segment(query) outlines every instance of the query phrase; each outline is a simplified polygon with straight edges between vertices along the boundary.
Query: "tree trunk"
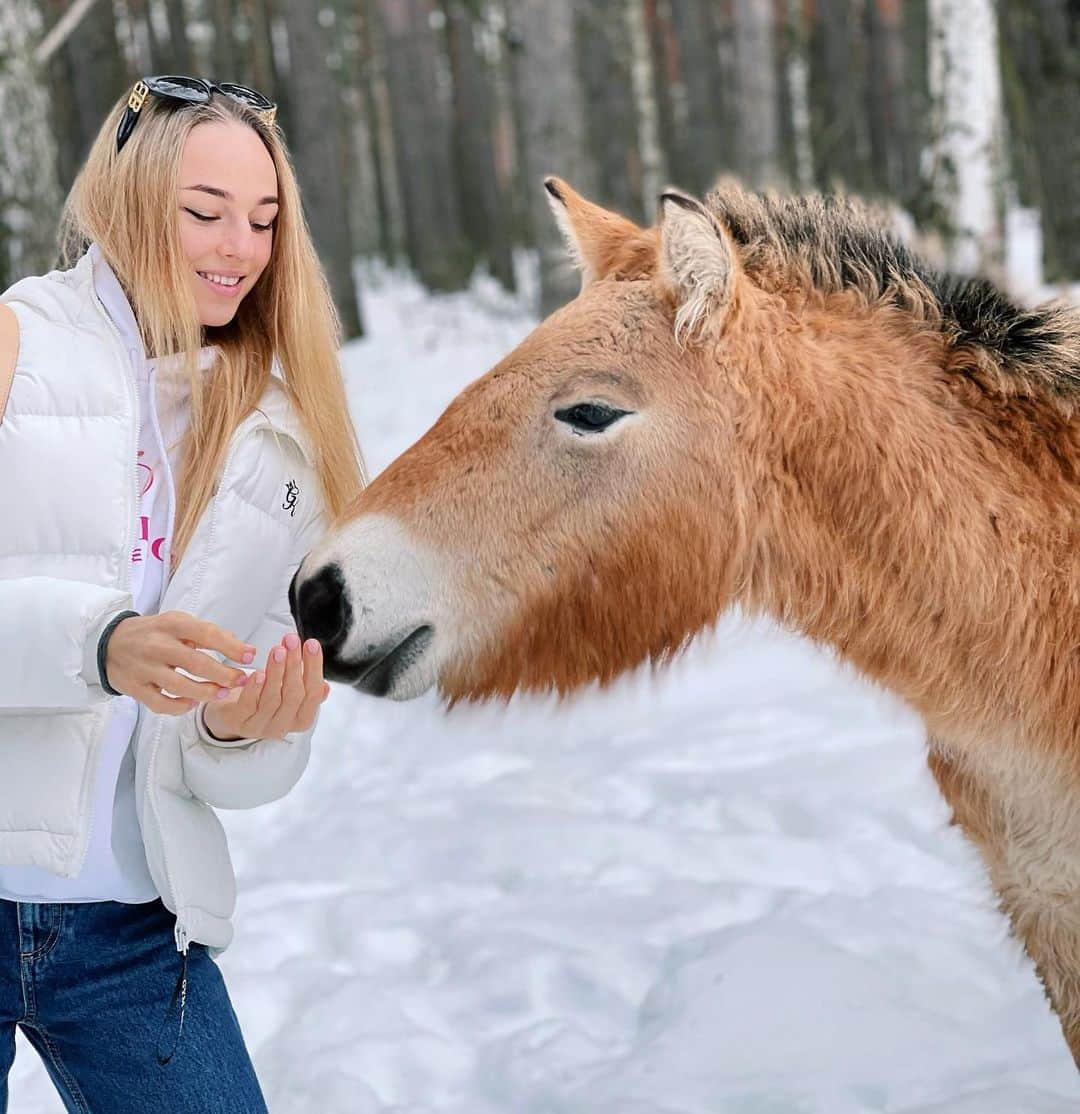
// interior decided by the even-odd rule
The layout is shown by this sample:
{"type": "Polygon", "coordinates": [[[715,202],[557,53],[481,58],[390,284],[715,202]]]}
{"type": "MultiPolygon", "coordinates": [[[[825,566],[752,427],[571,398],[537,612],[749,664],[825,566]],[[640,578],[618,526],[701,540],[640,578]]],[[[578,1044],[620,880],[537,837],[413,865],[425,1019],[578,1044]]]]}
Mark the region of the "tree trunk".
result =
{"type": "Polygon", "coordinates": [[[32,53],[42,34],[40,12],[32,0],[8,0],[0,9],[0,290],[7,288],[15,279],[48,270],[56,261],[56,236],[60,204],[60,195],[56,173],[56,151],[50,124],[47,94],[32,53]]]}
{"type": "Polygon", "coordinates": [[[808,34],[802,0],[778,0],[782,30],[780,52],[781,92],[781,127],[782,147],[788,177],[802,193],[814,187],[814,159],[811,116],[810,74],[808,34]]]}
{"type": "Polygon", "coordinates": [[[289,0],[284,9],[290,49],[293,92],[292,113],[294,128],[291,145],[304,200],[304,207],[314,240],[326,271],[346,339],[363,334],[358,295],[352,272],[351,238],[347,233],[348,223],[340,140],[341,130],[337,82],[327,66],[327,43],[317,16],[321,0],[289,0]]]}
{"type": "MultiPolygon", "coordinates": [[[[234,17],[234,0],[208,0],[213,21],[213,53],[212,57],[214,69],[213,78],[217,80],[235,80],[238,71],[236,63],[234,17]]],[[[318,29],[317,17],[318,5],[309,5],[308,0],[302,0],[296,7],[302,9],[308,9],[314,25],[312,30],[318,29]]],[[[287,20],[292,38],[292,19],[287,20]]],[[[286,6],[286,11],[290,10],[293,5],[289,2],[286,6]]]]}
{"type": "Polygon", "coordinates": [[[911,124],[910,101],[906,76],[904,32],[900,0],[867,0],[865,11],[865,30],[869,79],[867,83],[871,164],[877,189],[907,204],[917,188],[918,168],[910,162],[914,148],[909,135],[911,124]]]}
{"type": "Polygon", "coordinates": [[[778,185],[781,179],[780,134],[778,113],[777,58],[773,0],[736,0],[734,8],[735,56],[737,81],[736,118],[736,166],[747,184],[755,188],[778,185]]]}
{"type": "Polygon", "coordinates": [[[651,222],[655,217],[659,196],[666,183],[667,170],[661,135],[661,126],[652,48],[650,41],[647,0],[629,0],[627,7],[627,22],[632,62],[632,79],[640,139],[641,170],[644,217],[651,222]]]}
{"type": "Polygon", "coordinates": [[[379,96],[379,87],[383,82],[381,71],[381,60],[375,49],[373,29],[374,12],[371,0],[361,0],[359,29],[360,45],[361,88],[367,125],[368,155],[372,170],[379,253],[386,262],[393,263],[398,255],[398,242],[395,234],[396,218],[392,208],[390,198],[393,192],[388,179],[393,158],[387,158],[384,149],[384,137],[390,133],[389,120],[379,96]]]}
{"type": "Polygon", "coordinates": [[[684,146],[676,119],[674,89],[678,81],[678,46],[671,22],[667,0],[641,0],[652,71],[651,95],[656,107],[656,127],[666,172],[660,189],[670,183],[689,189],[688,171],[683,164],[684,146]]]}
{"type": "Polygon", "coordinates": [[[192,54],[187,32],[188,19],[183,0],[162,0],[168,28],[167,67],[170,72],[190,75],[193,71],[192,54]]]}
{"type": "Polygon", "coordinates": [[[678,46],[678,67],[682,111],[676,114],[676,127],[679,134],[678,173],[688,189],[702,195],[711,188],[722,169],[734,167],[736,160],[732,132],[728,125],[728,105],[724,96],[719,54],[718,6],[707,0],[670,0],[670,16],[678,46]]]}
{"type": "Polygon", "coordinates": [[[475,47],[473,14],[465,0],[442,0],[446,21],[447,44],[453,79],[453,143],[463,230],[475,248],[486,257],[491,272],[506,289],[513,289],[515,283],[507,207],[498,180],[494,157],[492,87],[486,59],[475,47]]]}
{"type": "Polygon", "coordinates": [[[386,65],[399,184],[404,203],[407,250],[414,267],[425,285],[436,290],[457,290],[467,285],[474,258],[463,232],[455,180],[449,109],[440,102],[437,44],[429,21],[430,7],[427,0],[378,0],[386,65]]]}
{"type": "Polygon", "coordinates": [[[597,200],[638,221],[644,217],[640,148],[633,87],[631,46],[624,0],[579,0],[577,17],[578,66],[584,101],[587,146],[597,172],[597,200]]]}
{"type": "Polygon", "coordinates": [[[1080,279],[1080,138],[1076,124],[1076,106],[1080,97],[1080,14],[1069,0],[1020,0],[1016,3],[1000,6],[1006,98],[1008,107],[1012,158],[1024,199],[1041,210],[1046,278],[1055,281],[1080,279]]]}
{"type": "Polygon", "coordinates": [[[950,265],[961,272],[998,272],[1003,255],[1002,140],[1002,102],[998,53],[997,23],[992,0],[930,0],[931,46],[930,62],[931,86],[934,97],[934,194],[943,218],[942,230],[947,238],[950,265]]]}
{"type": "Polygon", "coordinates": [[[862,192],[871,185],[868,167],[869,156],[862,69],[856,36],[856,0],[819,0],[809,6],[813,143],[816,161],[815,175],[823,189],[841,187],[862,192]]]}
{"type": "Polygon", "coordinates": [[[567,180],[574,188],[587,195],[595,194],[595,183],[585,151],[584,107],[576,68],[567,62],[574,57],[574,5],[572,0],[515,0],[512,9],[521,40],[516,67],[523,162],[527,172],[529,213],[540,264],[540,313],[545,316],[578,294],[581,280],[572,265],[550,210],[542,184],[544,177],[554,174],[567,180]]]}
{"type": "MultiPolygon", "coordinates": [[[[57,167],[61,189],[66,193],[80,168],[101,125],[115,102],[132,80],[124,61],[117,34],[115,14],[111,0],[99,0],[83,18],[76,33],[70,36],[49,62],[48,70],[53,102],[53,122],[59,139],[57,167]]],[[[67,0],[46,0],[42,6],[51,27],[67,8],[67,0]]]]}

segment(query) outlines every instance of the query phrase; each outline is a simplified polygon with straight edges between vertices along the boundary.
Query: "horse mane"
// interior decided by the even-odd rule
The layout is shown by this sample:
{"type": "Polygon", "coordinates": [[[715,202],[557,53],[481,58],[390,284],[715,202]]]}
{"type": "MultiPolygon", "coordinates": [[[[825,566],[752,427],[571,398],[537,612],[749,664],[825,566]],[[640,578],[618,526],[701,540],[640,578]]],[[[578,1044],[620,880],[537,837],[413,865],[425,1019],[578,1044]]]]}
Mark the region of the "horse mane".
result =
{"type": "Polygon", "coordinates": [[[950,367],[983,380],[987,361],[1001,374],[992,377],[1009,393],[1047,395],[1070,411],[1080,404],[1080,311],[1050,304],[1029,309],[1017,305],[989,280],[933,271],[888,230],[883,214],[850,197],[839,195],[778,196],[752,193],[733,183],[723,183],[709,195],[707,203],[735,242],[744,271],[763,290],[811,289],[827,295],[853,291],[869,306],[892,303],[944,334],[951,350],[950,367]]]}

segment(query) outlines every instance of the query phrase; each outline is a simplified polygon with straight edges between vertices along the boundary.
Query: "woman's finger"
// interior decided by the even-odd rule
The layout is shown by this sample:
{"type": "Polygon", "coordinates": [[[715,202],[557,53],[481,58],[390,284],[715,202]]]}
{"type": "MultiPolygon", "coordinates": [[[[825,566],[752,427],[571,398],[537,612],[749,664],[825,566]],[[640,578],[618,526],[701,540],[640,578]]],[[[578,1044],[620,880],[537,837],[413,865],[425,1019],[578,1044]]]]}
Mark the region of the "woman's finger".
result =
{"type": "Polygon", "coordinates": [[[221,698],[221,694],[228,694],[231,690],[212,683],[197,681],[171,669],[159,668],[151,675],[150,684],[172,696],[194,701],[198,703],[206,702],[211,703],[221,698]]]}
{"type": "Polygon", "coordinates": [[[186,713],[194,706],[191,700],[182,698],[170,697],[153,684],[147,684],[142,686],[136,697],[139,703],[143,705],[156,714],[178,716],[186,713]]]}
{"type": "Polygon", "coordinates": [[[227,666],[205,652],[182,645],[173,646],[168,665],[176,669],[181,669],[197,678],[201,678],[223,688],[237,687],[241,685],[246,674],[243,670],[233,667],[227,666]]]}
{"type": "Polygon", "coordinates": [[[304,643],[303,653],[304,667],[304,698],[290,730],[307,730],[313,724],[319,706],[325,698],[324,692],[325,686],[322,673],[322,665],[323,659],[319,643],[313,638],[304,643]]]}
{"type": "Polygon", "coordinates": [[[281,688],[281,699],[279,708],[265,728],[267,737],[278,737],[292,730],[295,718],[304,700],[304,667],[302,646],[299,637],[291,632],[282,639],[282,647],[286,652],[286,663],[281,688]]]}
{"type": "Polygon", "coordinates": [[[250,665],[254,660],[256,650],[254,646],[244,643],[230,632],[208,621],[199,619],[185,612],[168,612],[161,618],[167,620],[167,628],[178,640],[188,640],[194,642],[198,647],[219,652],[229,659],[250,665]]]}

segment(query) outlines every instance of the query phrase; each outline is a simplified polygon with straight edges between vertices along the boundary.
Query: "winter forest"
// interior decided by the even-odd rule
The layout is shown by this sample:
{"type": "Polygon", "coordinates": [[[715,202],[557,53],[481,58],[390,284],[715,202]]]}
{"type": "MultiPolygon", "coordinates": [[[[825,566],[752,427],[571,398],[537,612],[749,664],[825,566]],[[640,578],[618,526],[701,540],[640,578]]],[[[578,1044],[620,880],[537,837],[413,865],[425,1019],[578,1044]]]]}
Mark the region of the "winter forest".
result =
{"type": "MultiPolygon", "coordinates": [[[[807,640],[765,622],[727,614],[664,670],[642,669],[564,701],[534,695],[448,709],[433,693],[399,704],[335,685],[321,713],[305,777],[285,798],[253,811],[221,812],[238,881],[235,943],[218,960],[273,1114],[1066,1114],[1080,1109],[1080,1079],[1030,959],[1010,932],[980,856],[955,825],[927,765],[926,726],[910,709],[807,640]]],[[[53,266],[62,201],[105,114],[141,75],[190,74],[252,85],[275,101],[344,330],[342,361],[351,412],[372,477],[411,445],[466,385],[492,367],[579,287],[540,184],[548,173],[643,224],[655,220],[658,194],[669,184],[702,197],[723,175],[775,191],[841,190],[865,197],[932,266],[990,276],[1022,303],[1080,295],[1080,2],[1064,0],[0,0],[0,287],[53,266]]],[[[58,1114],[64,1108],[39,1057],[21,1034],[9,1092],[11,1114],[58,1114]]]]}
{"type": "Polygon", "coordinates": [[[555,172],[584,193],[641,221],[651,218],[657,193],[668,183],[701,195],[720,174],[734,174],[751,186],[801,190],[840,188],[892,204],[941,263],[1002,274],[1011,251],[1024,257],[1023,281],[1057,283],[1080,275],[1079,131],[1073,114],[1080,90],[1079,17],[1067,0],[620,0],[6,0],[0,20],[0,285],[49,263],[57,209],[108,106],[140,75],[172,72],[216,75],[253,85],[275,100],[301,176],[315,238],[331,276],[347,336],[363,332],[363,300],[349,266],[356,256],[406,263],[429,290],[460,290],[479,265],[512,289],[516,248],[536,248],[541,261],[540,308],[544,313],[574,292],[538,182],[555,172]]]}

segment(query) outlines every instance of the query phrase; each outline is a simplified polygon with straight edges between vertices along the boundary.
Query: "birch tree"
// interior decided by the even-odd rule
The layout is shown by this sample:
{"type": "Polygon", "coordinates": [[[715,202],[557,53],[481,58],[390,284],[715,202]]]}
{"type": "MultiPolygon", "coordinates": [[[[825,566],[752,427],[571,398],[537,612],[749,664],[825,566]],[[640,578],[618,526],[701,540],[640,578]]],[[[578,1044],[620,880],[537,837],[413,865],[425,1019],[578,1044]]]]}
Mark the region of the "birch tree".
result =
{"type": "Polygon", "coordinates": [[[39,7],[30,0],[6,0],[0,7],[0,289],[6,288],[15,279],[50,269],[55,260],[60,196],[56,167],[56,150],[50,125],[48,96],[31,53],[42,32],[39,7]]]}
{"type": "Polygon", "coordinates": [[[1003,199],[1002,94],[999,65],[997,20],[993,0],[930,0],[929,68],[933,111],[933,157],[931,183],[937,210],[942,214],[950,267],[966,273],[997,270],[1003,257],[1003,199]]]}

